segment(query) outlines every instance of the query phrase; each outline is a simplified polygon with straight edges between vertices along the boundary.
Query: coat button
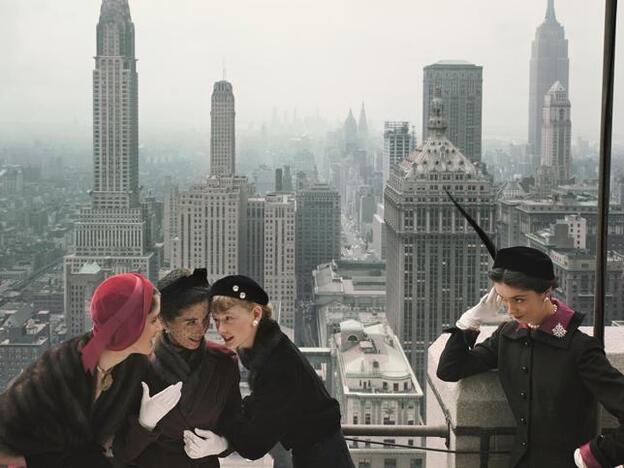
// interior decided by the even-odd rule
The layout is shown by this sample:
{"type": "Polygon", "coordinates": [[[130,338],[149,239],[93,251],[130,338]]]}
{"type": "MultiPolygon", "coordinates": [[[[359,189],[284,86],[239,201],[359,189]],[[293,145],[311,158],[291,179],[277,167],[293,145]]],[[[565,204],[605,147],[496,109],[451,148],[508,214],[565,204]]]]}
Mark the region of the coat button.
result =
{"type": "Polygon", "coordinates": [[[530,344],[528,340],[525,340],[523,343],[525,347],[528,347],[530,344]]]}
{"type": "Polygon", "coordinates": [[[521,370],[526,374],[527,372],[528,374],[529,368],[527,366],[522,366],[521,370]]]}
{"type": "Polygon", "coordinates": [[[521,443],[522,447],[526,447],[527,446],[527,442],[523,442],[521,443]]]}
{"type": "Polygon", "coordinates": [[[520,421],[522,424],[526,424],[527,422],[527,421],[525,417],[521,417],[520,420],[520,421]]]}
{"type": "Polygon", "coordinates": [[[521,398],[526,399],[527,397],[527,393],[525,392],[520,392],[520,394],[521,398]]]}

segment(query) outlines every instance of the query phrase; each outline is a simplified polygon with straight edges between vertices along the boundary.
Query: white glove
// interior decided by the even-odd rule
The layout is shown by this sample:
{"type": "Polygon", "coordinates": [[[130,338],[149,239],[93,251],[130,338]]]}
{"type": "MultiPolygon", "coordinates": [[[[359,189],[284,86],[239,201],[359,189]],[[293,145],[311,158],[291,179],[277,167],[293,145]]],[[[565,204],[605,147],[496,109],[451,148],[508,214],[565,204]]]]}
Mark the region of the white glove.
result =
{"type": "Polygon", "coordinates": [[[580,449],[577,448],[574,453],[574,461],[577,467],[580,468],[587,468],[586,464],[584,462],[581,454],[580,449]]]}
{"type": "Polygon", "coordinates": [[[184,440],[185,444],[184,448],[189,458],[194,459],[217,455],[225,451],[228,447],[228,442],[225,438],[220,436],[209,430],[203,430],[195,427],[195,433],[186,429],[184,432],[184,440]]]}
{"type": "Polygon", "coordinates": [[[143,389],[140,411],[138,420],[141,425],[150,431],[154,429],[157,424],[170,410],[174,408],[180,399],[181,395],[182,382],[180,380],[178,383],[171,385],[160,392],[151,397],[149,388],[145,382],[141,382],[143,389]]]}
{"type": "Polygon", "coordinates": [[[485,295],[481,299],[475,306],[463,313],[457,321],[456,326],[463,330],[468,329],[479,330],[481,323],[498,323],[509,319],[506,314],[499,314],[498,312],[501,307],[501,300],[493,286],[492,289],[485,295]]]}

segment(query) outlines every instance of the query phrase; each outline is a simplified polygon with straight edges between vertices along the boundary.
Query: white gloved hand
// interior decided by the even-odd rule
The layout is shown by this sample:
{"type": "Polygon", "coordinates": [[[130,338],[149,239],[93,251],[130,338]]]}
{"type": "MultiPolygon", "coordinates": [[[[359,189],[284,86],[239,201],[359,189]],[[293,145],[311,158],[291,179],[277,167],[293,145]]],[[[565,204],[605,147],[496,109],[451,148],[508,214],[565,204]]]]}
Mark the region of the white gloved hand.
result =
{"type": "Polygon", "coordinates": [[[209,430],[203,430],[195,427],[195,433],[186,429],[184,432],[185,451],[190,458],[194,459],[217,455],[225,451],[228,447],[228,442],[225,438],[220,436],[209,430]]]}
{"type": "Polygon", "coordinates": [[[170,410],[174,408],[180,399],[181,395],[182,381],[172,385],[151,397],[149,388],[145,382],[141,382],[143,389],[140,411],[138,420],[141,425],[150,431],[154,429],[157,424],[170,410]]]}
{"type": "Polygon", "coordinates": [[[498,323],[509,319],[507,315],[497,313],[501,307],[501,300],[493,286],[492,289],[485,295],[481,299],[475,306],[463,313],[457,321],[456,326],[463,330],[468,329],[479,330],[481,323],[498,323]]]}
{"type": "Polygon", "coordinates": [[[584,462],[581,454],[580,449],[577,448],[574,453],[574,461],[577,467],[580,468],[587,468],[586,464],[584,462]]]}

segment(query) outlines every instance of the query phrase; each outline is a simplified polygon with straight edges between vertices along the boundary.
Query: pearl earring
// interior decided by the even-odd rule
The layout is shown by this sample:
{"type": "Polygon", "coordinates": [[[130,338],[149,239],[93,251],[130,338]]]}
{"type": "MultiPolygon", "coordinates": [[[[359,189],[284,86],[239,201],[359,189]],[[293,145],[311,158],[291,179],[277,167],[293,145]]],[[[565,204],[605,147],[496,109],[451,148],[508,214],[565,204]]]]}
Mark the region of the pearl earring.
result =
{"type": "Polygon", "coordinates": [[[256,327],[258,324],[258,320],[254,320],[252,323],[253,327],[256,327]]]}

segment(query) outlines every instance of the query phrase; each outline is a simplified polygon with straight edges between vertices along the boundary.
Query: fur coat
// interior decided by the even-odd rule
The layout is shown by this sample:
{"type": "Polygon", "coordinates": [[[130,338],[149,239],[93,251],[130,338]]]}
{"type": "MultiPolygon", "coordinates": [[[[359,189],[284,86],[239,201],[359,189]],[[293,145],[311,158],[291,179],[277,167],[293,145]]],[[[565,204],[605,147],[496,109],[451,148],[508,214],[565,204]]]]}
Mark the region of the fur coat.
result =
{"type": "Polygon", "coordinates": [[[0,397],[0,444],[25,457],[29,468],[75,468],[87,466],[91,468],[110,467],[110,462],[104,455],[103,445],[107,444],[128,416],[132,405],[136,403],[141,381],[144,377],[147,367],[147,357],[139,355],[132,355],[112,369],[113,385],[95,400],[95,377],[84,371],[81,360],[81,350],[90,337],[90,333],[63,343],[47,351],[24,371],[0,397]]]}

